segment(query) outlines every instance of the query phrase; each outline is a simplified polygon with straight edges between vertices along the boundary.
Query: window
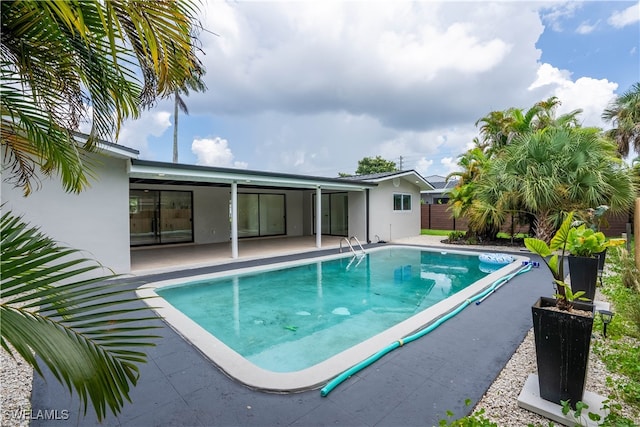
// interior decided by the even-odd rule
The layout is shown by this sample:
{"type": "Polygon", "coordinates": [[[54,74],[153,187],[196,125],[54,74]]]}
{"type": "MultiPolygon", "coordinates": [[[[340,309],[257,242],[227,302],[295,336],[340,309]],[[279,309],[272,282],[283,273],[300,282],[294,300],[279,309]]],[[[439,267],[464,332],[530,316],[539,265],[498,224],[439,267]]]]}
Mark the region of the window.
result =
{"type": "Polygon", "coordinates": [[[411,194],[393,194],[394,211],[411,211],[411,194]]]}

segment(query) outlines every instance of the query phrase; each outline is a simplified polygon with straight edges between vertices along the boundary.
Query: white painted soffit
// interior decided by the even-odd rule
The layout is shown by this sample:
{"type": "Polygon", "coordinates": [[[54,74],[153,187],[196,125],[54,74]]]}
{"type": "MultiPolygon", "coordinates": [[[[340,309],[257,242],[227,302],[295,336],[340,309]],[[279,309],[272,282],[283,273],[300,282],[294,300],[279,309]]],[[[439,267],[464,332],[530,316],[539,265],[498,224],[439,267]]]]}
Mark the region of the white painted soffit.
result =
{"type": "Polygon", "coordinates": [[[338,180],[324,180],[314,177],[292,176],[262,175],[258,172],[241,170],[233,171],[202,168],[188,168],[172,167],[168,168],[161,165],[151,165],[129,164],[129,178],[148,179],[163,181],[188,181],[230,184],[235,182],[239,185],[282,187],[315,189],[319,186],[322,190],[355,191],[360,191],[377,186],[377,184],[358,182],[335,182],[338,180]]]}

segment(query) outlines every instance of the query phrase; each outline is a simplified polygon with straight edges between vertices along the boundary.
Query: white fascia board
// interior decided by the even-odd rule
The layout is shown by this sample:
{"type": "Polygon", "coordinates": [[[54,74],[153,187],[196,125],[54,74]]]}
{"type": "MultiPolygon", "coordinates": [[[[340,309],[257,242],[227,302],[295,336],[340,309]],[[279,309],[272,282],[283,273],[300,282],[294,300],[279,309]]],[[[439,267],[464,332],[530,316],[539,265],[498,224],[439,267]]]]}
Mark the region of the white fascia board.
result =
{"type": "Polygon", "coordinates": [[[96,145],[98,149],[98,152],[104,153],[106,155],[117,158],[136,159],[139,157],[139,152],[134,152],[130,150],[126,147],[113,144],[108,145],[98,142],[96,145]]]}
{"type": "Polygon", "coordinates": [[[421,191],[426,190],[433,190],[433,186],[420,175],[416,172],[412,170],[400,173],[379,178],[370,180],[372,182],[382,182],[390,180],[397,178],[401,178],[414,184],[418,186],[421,191]]]}
{"type": "MultiPolygon", "coordinates": [[[[139,151],[122,145],[100,140],[96,140],[95,146],[98,152],[104,155],[116,158],[127,159],[137,159],[139,156],[139,151]]],[[[88,135],[74,131],[73,136],[76,142],[82,147],[87,143],[88,135]]]]}
{"type": "Polygon", "coordinates": [[[284,187],[303,188],[314,189],[318,187],[325,190],[362,191],[370,186],[366,186],[356,183],[341,183],[310,179],[308,180],[296,178],[284,177],[263,176],[254,174],[244,174],[240,171],[235,173],[201,170],[166,168],[159,166],[135,165],[129,164],[129,176],[133,178],[151,179],[171,181],[193,181],[230,184],[235,182],[241,185],[250,185],[284,187]]]}

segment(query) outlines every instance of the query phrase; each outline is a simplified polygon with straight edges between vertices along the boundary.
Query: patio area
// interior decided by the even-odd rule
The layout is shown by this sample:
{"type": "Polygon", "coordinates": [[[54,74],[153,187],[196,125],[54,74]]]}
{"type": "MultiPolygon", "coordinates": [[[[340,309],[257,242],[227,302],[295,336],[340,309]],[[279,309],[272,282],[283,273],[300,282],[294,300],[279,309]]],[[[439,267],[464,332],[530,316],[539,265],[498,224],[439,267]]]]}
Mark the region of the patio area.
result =
{"type": "MultiPolygon", "coordinates": [[[[141,247],[131,248],[131,266],[132,274],[136,276],[225,264],[271,257],[313,252],[317,251],[315,236],[301,236],[297,237],[282,237],[251,239],[240,239],[238,247],[239,256],[236,260],[231,257],[231,242],[209,244],[193,244],[141,247]]],[[[322,250],[339,250],[340,242],[345,237],[335,236],[322,236],[322,250]]],[[[343,241],[344,251],[350,250],[343,241]]]]}
{"type": "MultiPolygon", "coordinates": [[[[45,370],[45,379],[36,375],[33,382],[32,410],[69,410],[70,419],[62,421],[37,419],[30,422],[32,426],[76,425],[81,426],[247,426],[317,426],[328,425],[351,426],[434,426],[451,411],[458,417],[465,415],[483,395],[531,328],[530,302],[548,291],[547,281],[539,279],[546,271],[519,275],[480,305],[471,305],[428,335],[396,350],[351,377],[323,398],[318,390],[289,394],[267,393],[251,389],[231,379],[160,319],[150,322],[162,328],[155,332],[162,337],[154,347],[147,350],[148,362],[140,366],[140,380],[131,393],[132,403],[127,403],[117,417],[111,414],[99,424],[90,406],[85,417],[77,396],[72,395],[45,370]],[[464,406],[467,398],[472,402],[471,407],[464,406]]],[[[240,252],[241,258],[230,262],[230,253],[221,245],[219,258],[202,267],[205,258],[194,259],[194,248],[182,247],[135,250],[149,257],[154,254],[173,263],[180,255],[192,261],[192,268],[177,272],[168,264],[158,264],[162,272],[138,269],[147,272],[131,282],[131,289],[148,282],[302,258],[309,258],[338,250],[339,240],[332,249],[324,238],[322,251],[309,247],[315,242],[271,241],[268,250],[260,247],[269,240],[248,242],[256,244],[240,252]],[[256,257],[261,250],[273,256],[265,258],[256,257]]],[[[211,257],[212,251],[202,251],[202,257],[211,257]]]]}

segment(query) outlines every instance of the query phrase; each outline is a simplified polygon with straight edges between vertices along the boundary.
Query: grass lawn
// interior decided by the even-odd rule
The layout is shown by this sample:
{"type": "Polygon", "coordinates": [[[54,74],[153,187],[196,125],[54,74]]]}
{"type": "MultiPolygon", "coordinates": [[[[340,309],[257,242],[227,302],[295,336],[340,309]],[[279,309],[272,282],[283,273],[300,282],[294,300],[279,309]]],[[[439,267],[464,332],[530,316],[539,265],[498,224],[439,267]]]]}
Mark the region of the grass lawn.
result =
{"type": "Polygon", "coordinates": [[[453,231],[451,230],[445,230],[425,229],[421,229],[421,235],[445,236],[447,236],[453,231]]]}

